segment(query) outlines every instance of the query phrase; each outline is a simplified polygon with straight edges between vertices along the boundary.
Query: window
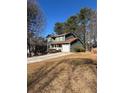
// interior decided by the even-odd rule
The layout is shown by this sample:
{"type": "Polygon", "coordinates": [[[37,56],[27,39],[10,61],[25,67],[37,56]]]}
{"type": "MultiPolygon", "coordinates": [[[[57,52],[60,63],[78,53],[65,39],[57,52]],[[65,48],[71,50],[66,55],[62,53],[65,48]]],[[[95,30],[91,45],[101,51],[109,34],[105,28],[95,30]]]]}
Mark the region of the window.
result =
{"type": "Polygon", "coordinates": [[[63,37],[60,37],[60,41],[63,41],[63,37]]]}

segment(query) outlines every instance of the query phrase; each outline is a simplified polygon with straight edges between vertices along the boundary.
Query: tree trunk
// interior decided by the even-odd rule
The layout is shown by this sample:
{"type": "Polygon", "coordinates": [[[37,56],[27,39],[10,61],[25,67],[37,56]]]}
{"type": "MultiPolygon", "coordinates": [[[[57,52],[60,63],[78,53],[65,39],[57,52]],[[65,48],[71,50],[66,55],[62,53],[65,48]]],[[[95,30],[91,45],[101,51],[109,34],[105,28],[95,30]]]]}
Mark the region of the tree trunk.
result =
{"type": "Polygon", "coordinates": [[[28,46],[29,54],[28,54],[30,58],[31,56],[31,45],[29,43],[28,46]]]}
{"type": "Polygon", "coordinates": [[[86,51],[86,27],[84,23],[83,25],[83,44],[84,42],[83,46],[86,51]]]}
{"type": "Polygon", "coordinates": [[[29,57],[31,57],[31,49],[30,38],[27,40],[28,45],[27,43],[28,46],[27,46],[29,50],[29,57]]]}

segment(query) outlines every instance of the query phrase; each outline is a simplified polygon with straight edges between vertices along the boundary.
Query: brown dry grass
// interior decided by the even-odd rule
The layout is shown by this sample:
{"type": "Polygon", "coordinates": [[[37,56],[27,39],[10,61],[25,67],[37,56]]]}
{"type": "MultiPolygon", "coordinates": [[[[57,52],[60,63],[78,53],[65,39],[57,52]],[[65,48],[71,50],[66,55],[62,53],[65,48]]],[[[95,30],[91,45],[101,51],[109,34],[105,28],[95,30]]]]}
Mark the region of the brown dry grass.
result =
{"type": "Polygon", "coordinates": [[[44,61],[46,62],[37,62],[39,63],[28,64],[28,93],[96,93],[96,64],[97,66],[96,58],[96,54],[93,54],[89,52],[85,52],[87,53],[77,53],[67,56],[65,56],[60,58],[44,61]]]}

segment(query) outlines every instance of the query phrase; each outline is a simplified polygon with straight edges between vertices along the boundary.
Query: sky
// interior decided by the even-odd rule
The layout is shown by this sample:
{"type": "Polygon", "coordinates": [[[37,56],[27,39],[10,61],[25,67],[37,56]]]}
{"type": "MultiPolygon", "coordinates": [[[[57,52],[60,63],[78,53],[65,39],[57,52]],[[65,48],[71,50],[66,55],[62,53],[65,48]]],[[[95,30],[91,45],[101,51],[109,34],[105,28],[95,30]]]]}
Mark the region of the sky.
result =
{"type": "Polygon", "coordinates": [[[80,9],[85,7],[89,7],[96,10],[97,6],[97,0],[38,0],[38,2],[40,6],[40,7],[43,11],[46,21],[45,27],[43,33],[42,31],[42,36],[48,36],[46,35],[50,34],[54,32],[54,27],[56,22],[62,22],[66,21],[67,18],[69,18],[69,16],[76,15],[74,14],[79,13],[80,9]]]}

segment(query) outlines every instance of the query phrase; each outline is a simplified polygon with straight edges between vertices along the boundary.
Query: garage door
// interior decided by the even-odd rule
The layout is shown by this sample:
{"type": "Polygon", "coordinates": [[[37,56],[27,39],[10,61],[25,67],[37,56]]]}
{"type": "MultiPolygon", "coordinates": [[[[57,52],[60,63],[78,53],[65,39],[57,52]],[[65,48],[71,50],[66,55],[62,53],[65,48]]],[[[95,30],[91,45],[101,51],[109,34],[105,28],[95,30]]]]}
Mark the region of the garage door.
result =
{"type": "Polygon", "coordinates": [[[70,52],[70,44],[63,44],[62,47],[62,52],[70,52]]]}

